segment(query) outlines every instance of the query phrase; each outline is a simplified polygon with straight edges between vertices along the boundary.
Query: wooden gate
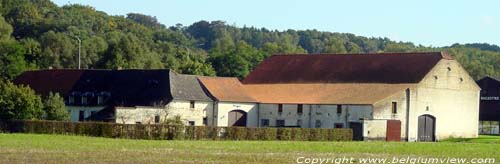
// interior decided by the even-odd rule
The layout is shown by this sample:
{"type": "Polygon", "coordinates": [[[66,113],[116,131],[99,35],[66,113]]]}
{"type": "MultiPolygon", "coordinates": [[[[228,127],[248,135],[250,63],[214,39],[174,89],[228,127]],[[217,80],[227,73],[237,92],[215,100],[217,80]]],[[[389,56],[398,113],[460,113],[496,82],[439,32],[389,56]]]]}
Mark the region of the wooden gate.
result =
{"type": "Polygon", "coordinates": [[[364,139],[363,136],[363,124],[358,122],[350,122],[350,126],[348,126],[352,129],[353,133],[353,140],[358,141],[362,141],[364,139]]]}
{"type": "Polygon", "coordinates": [[[233,110],[228,113],[228,126],[246,126],[247,119],[246,116],[247,113],[241,110],[233,110]]]}
{"type": "Polygon", "coordinates": [[[401,141],[401,121],[399,120],[387,120],[386,137],[386,141],[401,141]]]}
{"type": "Polygon", "coordinates": [[[418,117],[418,141],[429,142],[435,141],[435,117],[434,117],[430,115],[423,115],[418,117]]]}

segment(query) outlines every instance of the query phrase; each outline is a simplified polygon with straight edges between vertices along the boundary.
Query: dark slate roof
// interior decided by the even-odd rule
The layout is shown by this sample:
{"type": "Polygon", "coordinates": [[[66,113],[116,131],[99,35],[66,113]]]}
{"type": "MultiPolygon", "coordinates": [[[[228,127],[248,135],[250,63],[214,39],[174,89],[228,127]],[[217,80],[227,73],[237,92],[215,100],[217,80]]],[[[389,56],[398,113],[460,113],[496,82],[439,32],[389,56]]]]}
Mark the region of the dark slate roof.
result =
{"type": "Polygon", "coordinates": [[[493,77],[489,76],[486,76],[482,78],[476,81],[476,82],[481,88],[481,89],[496,88],[500,87],[500,78],[493,77]]]}
{"type": "Polygon", "coordinates": [[[38,93],[44,95],[50,92],[57,92],[65,96],[75,92],[96,94],[94,93],[107,92],[111,94],[107,104],[115,106],[144,106],[163,105],[168,103],[173,99],[198,100],[212,100],[203,91],[195,76],[177,74],[167,69],[153,70],[78,70],[57,69],[53,70],[26,71],[15,79],[13,83],[28,85],[38,93]]]}
{"type": "Polygon", "coordinates": [[[47,95],[51,92],[57,92],[61,94],[65,94],[71,91],[84,72],[83,70],[42,70],[38,71],[27,71],[23,73],[17,77],[12,81],[16,84],[21,84],[28,85],[38,93],[38,94],[47,95]]]}
{"type": "Polygon", "coordinates": [[[212,101],[212,100],[206,93],[202,87],[201,83],[198,80],[196,75],[192,75],[178,74],[174,72],[170,72],[170,82],[171,92],[174,99],[185,100],[195,100],[208,101],[212,101]]]}
{"type": "Polygon", "coordinates": [[[291,83],[417,83],[442,59],[452,60],[452,58],[445,53],[437,52],[423,52],[421,53],[385,53],[363,54],[319,54],[279,55],[275,55],[265,60],[242,81],[244,84],[268,84],[291,83]]]}

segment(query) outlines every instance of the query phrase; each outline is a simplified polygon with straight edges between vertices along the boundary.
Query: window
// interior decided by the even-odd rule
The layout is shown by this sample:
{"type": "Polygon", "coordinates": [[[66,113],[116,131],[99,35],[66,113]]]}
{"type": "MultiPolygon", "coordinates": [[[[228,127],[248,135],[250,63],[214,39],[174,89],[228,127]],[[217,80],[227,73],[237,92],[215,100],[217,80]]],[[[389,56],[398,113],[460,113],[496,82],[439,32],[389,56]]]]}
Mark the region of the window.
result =
{"type": "Polygon", "coordinates": [[[79,117],[78,121],[84,121],[85,115],[84,117],[85,111],[81,110],[79,112],[79,117]]]}
{"type": "Polygon", "coordinates": [[[337,105],[337,114],[341,114],[342,112],[342,105],[337,105]]]}
{"type": "Polygon", "coordinates": [[[285,127],[285,120],[276,120],[276,127],[285,127]]]}
{"type": "Polygon", "coordinates": [[[72,96],[69,96],[68,100],[68,104],[71,104],[69,105],[74,104],[74,96],[70,95],[72,96]]]}
{"type": "Polygon", "coordinates": [[[269,119],[261,119],[261,127],[268,127],[269,125],[269,119]]]}
{"type": "Polygon", "coordinates": [[[104,97],[100,95],[99,94],[97,101],[98,106],[99,105],[103,104],[103,99],[104,97]]]}
{"type": "Polygon", "coordinates": [[[297,114],[303,114],[303,105],[302,104],[298,104],[297,107],[297,114]]]}
{"type": "Polygon", "coordinates": [[[190,101],[190,108],[194,109],[195,107],[195,101],[190,101]]]}
{"type": "Polygon", "coordinates": [[[154,119],[155,123],[160,123],[160,115],[155,115],[154,119]]]}
{"type": "Polygon", "coordinates": [[[195,121],[188,121],[188,125],[191,126],[195,126],[195,121]]]}
{"type": "Polygon", "coordinates": [[[303,120],[299,119],[297,121],[297,126],[300,127],[302,126],[302,121],[303,120]]]}
{"type": "Polygon", "coordinates": [[[283,105],[282,104],[278,104],[278,114],[281,114],[283,111],[283,105]]]}
{"type": "Polygon", "coordinates": [[[316,128],[320,128],[321,126],[321,120],[316,120],[315,125],[316,128]]]}
{"type": "Polygon", "coordinates": [[[207,117],[203,117],[203,125],[206,125],[204,126],[208,125],[208,122],[207,117]]]}
{"type": "Polygon", "coordinates": [[[392,102],[392,114],[397,114],[397,102],[392,102]]]}
{"type": "Polygon", "coordinates": [[[343,128],[344,124],[343,126],[343,123],[335,123],[334,126],[334,128],[343,128]]]}
{"type": "Polygon", "coordinates": [[[95,111],[91,111],[90,115],[92,116],[93,115],[97,112],[95,111]]]}
{"type": "Polygon", "coordinates": [[[87,105],[87,97],[86,96],[82,96],[81,99],[81,104],[83,105],[87,105]]]}

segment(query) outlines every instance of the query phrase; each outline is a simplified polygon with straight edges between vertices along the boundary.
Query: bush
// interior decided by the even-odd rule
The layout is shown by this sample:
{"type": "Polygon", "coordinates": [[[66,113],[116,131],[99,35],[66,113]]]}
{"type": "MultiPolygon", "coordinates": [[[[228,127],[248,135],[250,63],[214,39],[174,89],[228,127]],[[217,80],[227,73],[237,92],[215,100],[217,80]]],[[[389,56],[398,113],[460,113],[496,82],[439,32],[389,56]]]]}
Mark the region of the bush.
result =
{"type": "Polygon", "coordinates": [[[235,127],[217,127],[195,126],[181,126],[174,124],[154,124],[150,125],[132,124],[123,124],[96,122],[77,122],[45,121],[0,120],[0,132],[17,132],[28,133],[51,134],[64,134],[90,136],[114,138],[144,139],[157,140],[180,140],[184,139],[191,140],[218,140],[222,139],[231,140],[287,140],[310,141],[348,141],[352,140],[352,129],[319,129],[297,128],[257,128],[235,127]]]}

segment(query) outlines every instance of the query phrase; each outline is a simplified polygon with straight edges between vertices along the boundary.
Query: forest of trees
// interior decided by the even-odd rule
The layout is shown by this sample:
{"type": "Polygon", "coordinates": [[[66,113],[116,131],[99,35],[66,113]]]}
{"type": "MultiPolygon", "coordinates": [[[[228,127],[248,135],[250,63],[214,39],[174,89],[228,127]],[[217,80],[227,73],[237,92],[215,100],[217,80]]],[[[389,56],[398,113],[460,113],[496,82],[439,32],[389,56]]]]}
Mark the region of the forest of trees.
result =
{"type": "Polygon", "coordinates": [[[25,70],[56,68],[77,68],[78,38],[82,40],[82,68],[116,69],[121,68],[125,69],[132,68],[145,69],[168,68],[180,73],[214,76],[232,76],[243,78],[257,65],[264,59],[274,54],[319,53],[360,53],[426,51],[446,51],[463,64],[473,77],[477,79],[485,75],[500,76],[500,49],[497,45],[481,44],[456,44],[445,47],[428,47],[414,44],[410,42],[396,42],[386,38],[369,38],[347,33],[324,32],[315,30],[291,30],[281,31],[252,27],[238,27],[229,25],[222,21],[199,21],[187,26],[180,24],[168,27],[158,22],[155,17],[136,13],[130,13],[124,16],[112,16],[88,6],[73,4],[60,7],[48,0],[1,0],[0,13],[0,79],[11,80],[25,70]]]}

